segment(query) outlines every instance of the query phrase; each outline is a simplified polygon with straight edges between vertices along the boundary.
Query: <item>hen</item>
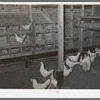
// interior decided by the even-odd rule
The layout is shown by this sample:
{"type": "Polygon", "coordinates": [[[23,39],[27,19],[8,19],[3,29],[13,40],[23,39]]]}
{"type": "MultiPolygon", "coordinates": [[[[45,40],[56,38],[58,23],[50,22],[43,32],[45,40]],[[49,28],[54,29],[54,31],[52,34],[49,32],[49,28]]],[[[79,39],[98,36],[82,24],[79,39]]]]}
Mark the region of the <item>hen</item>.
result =
{"type": "Polygon", "coordinates": [[[67,68],[64,64],[64,72],[63,74],[66,78],[66,76],[70,76],[68,75],[72,72],[72,68],[67,69],[67,68]]]}
{"type": "Polygon", "coordinates": [[[83,65],[84,61],[85,63],[86,54],[85,54],[81,56],[80,59],[80,65],[83,65]]]}
{"type": "Polygon", "coordinates": [[[77,55],[69,56],[67,57],[69,58],[73,61],[76,61],[77,62],[80,55],[80,52],[78,52],[77,55]]]}
{"type": "Polygon", "coordinates": [[[56,79],[54,78],[53,73],[52,73],[50,77],[51,83],[52,84],[57,87],[57,83],[58,83],[56,79]]]}
{"type": "Polygon", "coordinates": [[[75,65],[80,63],[81,62],[76,62],[75,60],[75,62],[70,59],[69,58],[68,56],[66,59],[66,63],[70,68],[75,66],[75,65]]]}
{"type": "Polygon", "coordinates": [[[96,47],[95,50],[100,57],[100,49],[96,47]]]}
{"type": "Polygon", "coordinates": [[[26,34],[23,35],[22,38],[17,35],[16,33],[15,35],[16,41],[21,44],[25,41],[26,34]]]}
{"type": "Polygon", "coordinates": [[[80,61],[80,65],[82,65],[82,67],[85,72],[90,70],[90,68],[91,64],[89,55],[84,55],[84,56],[83,60],[81,57],[80,61]]]}
{"type": "Polygon", "coordinates": [[[87,53],[90,57],[90,61],[93,62],[95,61],[93,60],[97,57],[97,53],[99,52],[92,53],[92,51],[91,53],[89,49],[87,53]]]}
{"type": "Polygon", "coordinates": [[[31,81],[33,84],[32,85],[34,89],[46,89],[47,87],[50,83],[50,79],[46,80],[45,83],[36,83],[38,82],[34,79],[31,79],[31,81]]]}
{"type": "Polygon", "coordinates": [[[21,25],[19,26],[25,30],[29,30],[32,24],[32,22],[27,25],[21,25]]]}
{"type": "Polygon", "coordinates": [[[46,79],[46,77],[50,75],[54,70],[54,69],[47,71],[44,67],[44,63],[43,62],[39,62],[41,63],[40,72],[42,76],[46,79]]]}

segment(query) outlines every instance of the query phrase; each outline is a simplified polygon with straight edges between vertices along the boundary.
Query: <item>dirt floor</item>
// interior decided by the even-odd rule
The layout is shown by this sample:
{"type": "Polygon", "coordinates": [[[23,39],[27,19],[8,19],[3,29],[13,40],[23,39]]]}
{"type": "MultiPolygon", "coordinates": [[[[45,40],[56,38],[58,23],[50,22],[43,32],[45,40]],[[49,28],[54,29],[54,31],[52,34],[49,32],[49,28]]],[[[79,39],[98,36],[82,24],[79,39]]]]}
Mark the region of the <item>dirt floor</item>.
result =
{"type": "MultiPolygon", "coordinates": [[[[0,73],[0,88],[3,89],[33,89],[31,81],[31,78],[35,78],[37,81],[41,83],[45,81],[43,80],[41,75],[39,71],[40,65],[40,63],[36,64],[38,65],[32,65],[32,67],[28,68],[23,67],[23,68],[16,70],[12,70],[1,72],[0,73]]],[[[72,73],[67,77],[65,78],[63,87],[61,88],[64,89],[100,89],[100,57],[97,57],[94,62],[91,66],[91,70],[88,72],[84,72],[84,70],[78,65],[75,66],[72,73]]],[[[55,60],[51,62],[45,62],[44,60],[45,65],[47,70],[49,70],[53,68],[56,70],[57,68],[57,57],[56,60],[55,60]]]]}

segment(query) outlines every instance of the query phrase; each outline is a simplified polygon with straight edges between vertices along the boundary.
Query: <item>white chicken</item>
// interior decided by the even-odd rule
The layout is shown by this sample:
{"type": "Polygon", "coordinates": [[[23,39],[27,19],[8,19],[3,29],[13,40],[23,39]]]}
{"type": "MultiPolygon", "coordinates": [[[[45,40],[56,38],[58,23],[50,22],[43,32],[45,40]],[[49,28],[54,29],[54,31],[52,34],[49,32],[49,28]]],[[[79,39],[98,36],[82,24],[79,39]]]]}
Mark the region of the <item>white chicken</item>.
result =
{"type": "Polygon", "coordinates": [[[27,25],[21,25],[19,26],[25,30],[29,30],[32,24],[32,22],[31,22],[27,25]]]}
{"type": "Polygon", "coordinates": [[[92,51],[91,53],[89,49],[87,53],[90,57],[90,61],[93,62],[95,61],[93,60],[97,57],[97,53],[99,52],[92,53],[92,51]]]}
{"type": "Polygon", "coordinates": [[[16,41],[21,44],[25,41],[26,34],[23,35],[22,38],[17,35],[16,33],[15,35],[16,41]]]}
{"type": "Polygon", "coordinates": [[[46,80],[45,83],[36,83],[38,82],[34,79],[31,79],[31,81],[33,84],[32,85],[34,89],[46,89],[47,87],[50,83],[50,79],[46,80]]]}
{"type": "Polygon", "coordinates": [[[80,55],[80,52],[78,52],[77,55],[69,56],[67,57],[69,58],[73,61],[76,61],[77,62],[80,55]]]}
{"type": "Polygon", "coordinates": [[[47,71],[44,67],[44,63],[43,62],[39,62],[41,63],[40,71],[41,75],[45,78],[44,79],[46,79],[46,77],[50,75],[54,70],[54,69],[47,71]]]}
{"type": "Polygon", "coordinates": [[[52,73],[50,77],[51,83],[52,84],[57,87],[57,83],[58,83],[56,79],[54,78],[53,73],[52,73]]]}
{"type": "Polygon", "coordinates": [[[64,71],[63,75],[66,77],[67,75],[68,77],[70,73],[71,73],[73,69],[71,68],[67,69],[67,68],[64,64],[64,71]]]}
{"type": "Polygon", "coordinates": [[[87,56],[84,54],[84,56],[82,55],[80,59],[80,65],[83,65],[83,63],[85,62],[85,57],[87,56]],[[83,56],[83,57],[82,57],[83,56]]]}
{"type": "Polygon", "coordinates": [[[84,56],[83,60],[81,57],[80,62],[80,64],[85,72],[90,70],[91,64],[90,60],[90,56],[88,55],[84,55],[84,56]]]}
{"type": "Polygon", "coordinates": [[[100,57],[100,49],[96,47],[95,50],[100,57]]]}
{"type": "Polygon", "coordinates": [[[80,64],[80,62],[78,62],[74,61],[76,62],[72,61],[71,60],[68,56],[66,59],[66,63],[70,68],[75,66],[76,64],[80,64]]]}

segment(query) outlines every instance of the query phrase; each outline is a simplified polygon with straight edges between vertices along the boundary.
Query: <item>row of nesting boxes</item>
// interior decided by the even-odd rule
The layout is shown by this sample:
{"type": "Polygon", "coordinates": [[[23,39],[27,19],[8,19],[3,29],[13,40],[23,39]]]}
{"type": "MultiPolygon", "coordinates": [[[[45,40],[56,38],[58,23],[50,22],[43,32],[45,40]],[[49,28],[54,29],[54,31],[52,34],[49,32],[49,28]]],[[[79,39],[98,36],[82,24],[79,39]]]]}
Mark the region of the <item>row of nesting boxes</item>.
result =
{"type": "MultiPolygon", "coordinates": [[[[1,6],[0,7],[0,30],[0,54],[1,58],[19,56],[29,55],[33,54],[42,53],[48,52],[57,51],[58,45],[58,16],[57,11],[58,13],[57,5],[52,6],[48,5],[44,6],[38,5],[32,6],[32,14],[33,22],[34,26],[29,30],[25,30],[20,28],[20,25],[24,24],[25,25],[29,23],[30,21],[28,13],[28,6],[20,5],[3,5],[1,6]],[[16,31],[19,34],[27,34],[27,38],[26,38],[24,43],[21,46],[16,40],[15,35],[16,31]]],[[[81,15],[82,11],[82,5],[66,5],[64,15],[65,13],[65,21],[64,19],[65,25],[65,43],[66,49],[71,49],[78,48],[79,44],[79,28],[73,28],[74,24],[78,23],[78,19],[81,15]]],[[[89,46],[96,45],[98,44],[99,46],[99,38],[100,36],[99,31],[88,30],[84,30],[83,33],[83,41],[84,47],[89,46]],[[91,37],[92,39],[92,44],[91,41],[91,37]]],[[[89,16],[93,15],[93,14],[98,16],[99,11],[95,10],[98,9],[100,6],[95,5],[93,11],[93,6],[91,5],[85,5],[84,8],[84,16],[89,16]]]]}

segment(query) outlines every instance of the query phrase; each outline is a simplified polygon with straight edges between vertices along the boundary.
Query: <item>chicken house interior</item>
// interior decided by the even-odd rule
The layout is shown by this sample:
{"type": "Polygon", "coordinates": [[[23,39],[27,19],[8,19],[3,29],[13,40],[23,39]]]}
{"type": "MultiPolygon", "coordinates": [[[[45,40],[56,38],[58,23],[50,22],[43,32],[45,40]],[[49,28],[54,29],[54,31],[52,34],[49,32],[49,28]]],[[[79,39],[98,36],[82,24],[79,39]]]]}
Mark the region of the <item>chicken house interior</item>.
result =
{"type": "Polygon", "coordinates": [[[40,5],[36,4],[28,5],[14,5],[2,4],[0,7],[0,89],[100,89],[100,5],[92,5],[94,4],[86,5],[77,5],[79,4],[73,5],[69,4],[61,5],[40,5]]]}

